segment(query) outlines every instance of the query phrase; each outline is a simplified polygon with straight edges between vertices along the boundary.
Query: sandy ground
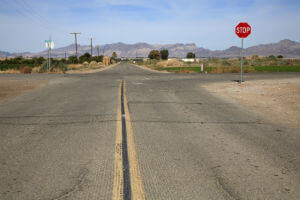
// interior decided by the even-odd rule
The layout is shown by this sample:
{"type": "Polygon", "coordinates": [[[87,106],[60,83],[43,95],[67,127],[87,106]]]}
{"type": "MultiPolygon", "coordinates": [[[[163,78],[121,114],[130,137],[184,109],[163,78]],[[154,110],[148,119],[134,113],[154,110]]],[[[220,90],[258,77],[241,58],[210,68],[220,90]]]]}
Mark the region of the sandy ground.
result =
{"type": "Polygon", "coordinates": [[[40,88],[40,87],[45,86],[48,82],[49,81],[41,80],[19,79],[14,79],[6,77],[0,77],[0,103],[5,101],[6,100],[14,97],[27,91],[40,88]]]}
{"type": "Polygon", "coordinates": [[[227,82],[208,84],[203,87],[218,97],[222,98],[229,102],[238,103],[238,104],[259,114],[267,121],[273,123],[280,124],[286,126],[296,127],[300,127],[300,78],[294,78],[290,79],[264,80],[247,81],[241,84],[234,82],[227,82]]]}

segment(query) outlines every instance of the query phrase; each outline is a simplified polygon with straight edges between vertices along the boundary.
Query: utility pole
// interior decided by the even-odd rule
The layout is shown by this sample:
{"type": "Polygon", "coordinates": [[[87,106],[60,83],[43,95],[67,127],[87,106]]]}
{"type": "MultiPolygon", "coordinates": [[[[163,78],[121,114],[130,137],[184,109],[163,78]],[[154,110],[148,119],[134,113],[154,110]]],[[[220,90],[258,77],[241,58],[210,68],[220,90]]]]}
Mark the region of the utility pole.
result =
{"type": "Polygon", "coordinates": [[[99,50],[99,45],[97,45],[97,52],[98,58],[100,56],[99,54],[100,48],[99,50]]]}
{"type": "Polygon", "coordinates": [[[104,57],[105,50],[105,46],[103,46],[103,55],[104,57]]]}
{"type": "Polygon", "coordinates": [[[74,34],[75,38],[75,43],[76,53],[76,57],[78,60],[78,54],[77,41],[77,34],[82,34],[79,32],[74,32],[69,34],[74,34]]]}
{"type": "Polygon", "coordinates": [[[65,50],[65,59],[67,59],[67,54],[65,50]]]}
{"type": "Polygon", "coordinates": [[[92,50],[92,46],[93,48],[92,43],[92,39],[94,38],[91,38],[91,48],[90,46],[91,50],[90,49],[91,53],[91,59],[92,57],[92,52],[93,54],[92,50]]]}

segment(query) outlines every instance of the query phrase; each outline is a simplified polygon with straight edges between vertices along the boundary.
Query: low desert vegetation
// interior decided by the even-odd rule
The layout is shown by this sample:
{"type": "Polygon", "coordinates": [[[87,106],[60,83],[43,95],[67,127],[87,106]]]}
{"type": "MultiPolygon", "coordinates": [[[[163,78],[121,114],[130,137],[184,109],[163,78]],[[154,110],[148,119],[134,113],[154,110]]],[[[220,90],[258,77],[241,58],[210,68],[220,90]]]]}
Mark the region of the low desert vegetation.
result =
{"type": "MultiPolygon", "coordinates": [[[[196,58],[194,52],[188,52],[185,58],[195,58],[195,61],[193,62],[185,62],[180,59],[176,59],[176,58],[164,60],[161,57],[161,53],[156,50],[152,50],[149,55],[149,59],[145,60],[137,60],[135,63],[139,65],[143,65],[149,68],[161,71],[166,71],[178,73],[200,73],[204,72],[209,73],[240,73],[241,58],[196,58]]],[[[300,72],[300,59],[285,58],[281,55],[276,56],[272,55],[265,57],[255,55],[246,57],[243,58],[243,73],[260,72],[300,72]]]]}
{"type": "Polygon", "coordinates": [[[95,69],[101,68],[101,67],[112,64],[118,61],[116,53],[114,51],[113,57],[107,56],[92,56],[88,53],[82,54],[77,60],[77,56],[71,56],[66,59],[65,58],[59,59],[51,58],[51,66],[49,70],[47,67],[47,61],[44,57],[32,58],[25,58],[21,57],[11,58],[7,58],[0,61],[0,73],[59,73],[64,73],[69,70],[95,69]]]}

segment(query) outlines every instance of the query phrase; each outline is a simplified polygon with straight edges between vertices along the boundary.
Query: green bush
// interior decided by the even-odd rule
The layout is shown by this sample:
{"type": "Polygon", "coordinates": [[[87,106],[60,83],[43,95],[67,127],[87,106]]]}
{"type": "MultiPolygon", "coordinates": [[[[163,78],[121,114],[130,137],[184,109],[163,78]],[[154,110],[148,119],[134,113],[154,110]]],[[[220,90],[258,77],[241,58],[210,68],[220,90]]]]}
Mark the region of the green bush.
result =
{"type": "Polygon", "coordinates": [[[161,57],[163,60],[167,60],[169,55],[169,53],[167,49],[163,49],[160,51],[161,57]]]}
{"type": "Polygon", "coordinates": [[[274,60],[276,60],[276,57],[273,55],[271,55],[267,58],[274,60]]]}
{"type": "Polygon", "coordinates": [[[195,57],[195,53],[191,52],[188,52],[186,56],[186,58],[195,58],[196,56],[195,57]]]}
{"type": "Polygon", "coordinates": [[[150,51],[150,52],[148,56],[151,60],[152,59],[160,60],[161,56],[160,52],[157,50],[154,50],[150,51]]]}
{"type": "Polygon", "coordinates": [[[79,63],[81,63],[81,64],[85,62],[90,62],[91,60],[91,55],[88,53],[86,53],[82,55],[79,57],[79,63]]]}
{"type": "Polygon", "coordinates": [[[16,57],[14,58],[2,60],[0,62],[0,70],[6,70],[11,69],[20,70],[21,65],[22,66],[26,66],[30,68],[37,67],[41,65],[45,62],[45,59],[43,57],[35,58],[30,58],[16,57]]]}
{"type": "Polygon", "coordinates": [[[99,62],[103,62],[103,56],[102,55],[100,56],[96,56],[92,57],[92,61],[99,62]]]}
{"type": "Polygon", "coordinates": [[[66,61],[70,64],[78,64],[78,58],[75,56],[71,56],[67,58],[69,59],[66,61]]]}

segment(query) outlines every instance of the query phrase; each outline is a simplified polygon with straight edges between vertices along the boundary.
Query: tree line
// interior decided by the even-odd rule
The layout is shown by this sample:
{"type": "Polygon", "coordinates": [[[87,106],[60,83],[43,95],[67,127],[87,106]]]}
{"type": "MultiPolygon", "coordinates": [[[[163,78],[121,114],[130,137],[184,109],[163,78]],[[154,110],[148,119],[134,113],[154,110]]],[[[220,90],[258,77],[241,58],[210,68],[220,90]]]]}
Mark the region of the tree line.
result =
{"type": "MultiPolygon", "coordinates": [[[[0,61],[0,70],[3,71],[10,69],[20,70],[20,68],[24,67],[24,66],[32,68],[37,67],[42,67],[47,64],[45,63],[47,62],[46,58],[42,57],[25,58],[21,56],[18,57],[1,60],[0,61]]],[[[94,56],[92,57],[89,53],[85,53],[78,58],[75,56],[69,56],[67,59],[63,58],[59,59],[51,58],[51,64],[53,64],[53,66],[58,66],[60,67],[67,64],[81,64],[85,62],[89,62],[93,61],[98,62],[103,62],[103,55],[98,56],[94,56]]],[[[111,61],[118,61],[117,55],[114,51],[111,57],[111,61]]]]}
{"type": "MultiPolygon", "coordinates": [[[[162,59],[163,60],[167,60],[169,56],[169,51],[167,49],[163,49],[159,51],[157,50],[151,50],[148,56],[149,59],[154,59],[158,60],[162,59]]],[[[193,58],[197,57],[194,55],[196,54],[192,52],[188,52],[186,56],[186,58],[193,58]]]]}

